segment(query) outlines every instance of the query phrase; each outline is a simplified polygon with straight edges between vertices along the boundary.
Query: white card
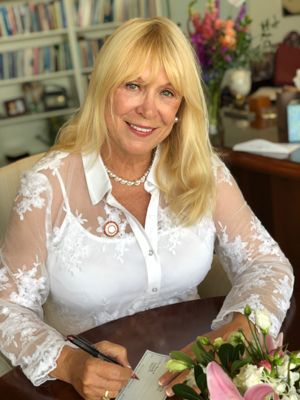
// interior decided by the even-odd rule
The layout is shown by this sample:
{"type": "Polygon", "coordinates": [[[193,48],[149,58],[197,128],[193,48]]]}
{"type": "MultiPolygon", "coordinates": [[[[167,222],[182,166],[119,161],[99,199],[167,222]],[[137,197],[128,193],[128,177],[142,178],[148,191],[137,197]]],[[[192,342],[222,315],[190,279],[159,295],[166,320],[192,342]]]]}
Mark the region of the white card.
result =
{"type": "Polygon", "coordinates": [[[167,371],[165,367],[166,363],[170,360],[170,356],[155,353],[151,351],[147,350],[140,361],[134,372],[139,379],[140,380],[130,379],[125,388],[121,391],[116,399],[119,400],[131,400],[135,399],[152,400],[165,400],[166,396],[164,392],[165,388],[158,385],[158,379],[167,371]]]}

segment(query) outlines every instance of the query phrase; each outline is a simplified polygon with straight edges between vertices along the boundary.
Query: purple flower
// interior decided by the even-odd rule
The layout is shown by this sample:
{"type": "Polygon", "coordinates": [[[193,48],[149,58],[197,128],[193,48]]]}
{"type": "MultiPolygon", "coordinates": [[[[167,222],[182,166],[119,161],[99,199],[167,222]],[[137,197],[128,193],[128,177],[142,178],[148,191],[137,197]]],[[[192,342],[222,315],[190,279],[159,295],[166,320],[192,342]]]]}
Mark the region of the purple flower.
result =
{"type": "Polygon", "coordinates": [[[239,26],[239,21],[241,21],[244,17],[246,13],[247,9],[246,4],[244,4],[241,9],[235,21],[235,25],[237,29],[239,26]]]}
{"type": "Polygon", "coordinates": [[[215,6],[217,10],[217,16],[216,14],[217,20],[220,16],[220,0],[215,0],[215,6]]]}

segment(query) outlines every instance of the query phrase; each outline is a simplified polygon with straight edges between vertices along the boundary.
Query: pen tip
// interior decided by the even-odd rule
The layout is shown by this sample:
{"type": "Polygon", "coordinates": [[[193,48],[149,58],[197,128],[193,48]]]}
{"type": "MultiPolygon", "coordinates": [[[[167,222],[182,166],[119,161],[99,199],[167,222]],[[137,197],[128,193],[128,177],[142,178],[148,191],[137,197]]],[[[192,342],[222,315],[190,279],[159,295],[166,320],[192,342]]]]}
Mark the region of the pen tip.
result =
{"type": "Polygon", "coordinates": [[[139,378],[134,374],[130,377],[133,379],[139,380],[139,378]]]}

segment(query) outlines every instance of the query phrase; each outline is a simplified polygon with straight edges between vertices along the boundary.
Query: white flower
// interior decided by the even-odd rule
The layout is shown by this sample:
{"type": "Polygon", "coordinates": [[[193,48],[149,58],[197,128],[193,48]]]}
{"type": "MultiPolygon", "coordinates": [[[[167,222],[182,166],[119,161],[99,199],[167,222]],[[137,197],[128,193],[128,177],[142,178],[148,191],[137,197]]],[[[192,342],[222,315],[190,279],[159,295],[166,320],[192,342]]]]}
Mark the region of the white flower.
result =
{"type": "Polygon", "coordinates": [[[187,382],[185,383],[190,387],[197,386],[195,379],[195,375],[194,370],[193,368],[186,377],[187,382]]]}
{"type": "Polygon", "coordinates": [[[265,307],[263,310],[257,309],[254,310],[255,318],[255,322],[257,326],[262,332],[264,334],[266,334],[270,328],[271,326],[271,321],[269,313],[267,309],[265,307]]]}
{"type": "Polygon", "coordinates": [[[181,372],[189,367],[190,366],[186,363],[182,361],[178,360],[172,360],[172,359],[167,362],[166,367],[169,371],[174,373],[177,372],[181,372]]]}
{"type": "Polygon", "coordinates": [[[262,367],[258,368],[257,366],[249,364],[248,364],[244,366],[243,366],[240,371],[239,373],[233,380],[234,385],[238,388],[239,388],[242,393],[245,393],[247,389],[248,389],[253,386],[258,384],[261,383],[261,379],[262,373],[264,368],[262,367]]]}
{"type": "Polygon", "coordinates": [[[233,332],[228,336],[227,340],[227,344],[228,343],[235,347],[239,344],[244,343],[244,337],[242,333],[238,332],[233,332]]]}
{"type": "Polygon", "coordinates": [[[228,2],[232,5],[236,7],[240,7],[241,5],[245,3],[246,0],[228,0],[228,2]]]}

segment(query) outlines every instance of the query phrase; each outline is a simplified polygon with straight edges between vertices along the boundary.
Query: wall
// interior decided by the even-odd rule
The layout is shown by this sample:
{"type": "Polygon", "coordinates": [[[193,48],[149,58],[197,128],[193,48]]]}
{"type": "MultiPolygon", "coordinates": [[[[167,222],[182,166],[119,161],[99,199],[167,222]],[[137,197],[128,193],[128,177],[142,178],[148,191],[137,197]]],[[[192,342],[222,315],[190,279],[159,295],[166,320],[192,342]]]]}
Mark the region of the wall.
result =
{"type": "MultiPolygon", "coordinates": [[[[300,34],[300,15],[294,16],[282,17],[281,6],[281,0],[247,0],[246,2],[249,13],[253,20],[251,25],[251,31],[258,41],[261,30],[260,23],[268,18],[272,19],[274,14],[281,22],[278,26],[273,32],[272,41],[275,43],[282,42],[284,36],[292,30],[297,30],[300,34]]],[[[186,35],[187,31],[187,25],[188,15],[187,11],[190,0],[165,0],[163,11],[169,9],[170,13],[169,18],[176,23],[179,23],[181,28],[186,35]]],[[[226,19],[231,13],[234,18],[236,16],[238,9],[234,7],[231,7],[227,0],[221,0],[221,18],[226,19]]],[[[194,6],[194,8],[199,10],[202,16],[206,4],[206,0],[199,0],[194,6]]]]}

